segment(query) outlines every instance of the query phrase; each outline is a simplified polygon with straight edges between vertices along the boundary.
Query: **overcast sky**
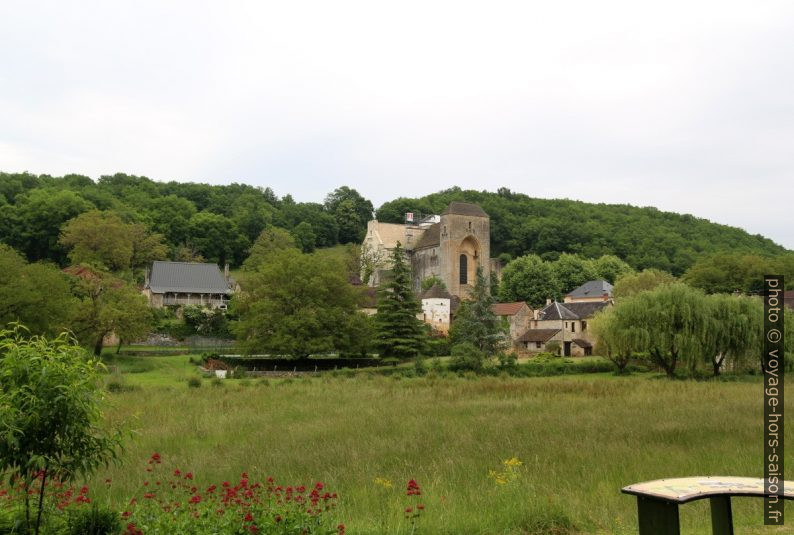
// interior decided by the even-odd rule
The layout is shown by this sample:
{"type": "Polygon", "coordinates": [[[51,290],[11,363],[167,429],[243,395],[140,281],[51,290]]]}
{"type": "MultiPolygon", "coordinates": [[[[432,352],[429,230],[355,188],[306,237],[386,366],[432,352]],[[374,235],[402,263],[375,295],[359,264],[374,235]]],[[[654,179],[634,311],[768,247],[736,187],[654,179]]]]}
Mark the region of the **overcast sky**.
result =
{"type": "Polygon", "coordinates": [[[0,170],[97,176],[119,171],[164,180],[255,183],[301,201],[319,201],[336,186],[349,185],[377,204],[401,196],[418,196],[453,186],[494,191],[502,186],[537,197],[642,205],[692,214],[760,233],[794,250],[794,1],[645,2],[571,1],[462,2],[407,1],[149,2],[3,1],[0,5],[0,170]]]}

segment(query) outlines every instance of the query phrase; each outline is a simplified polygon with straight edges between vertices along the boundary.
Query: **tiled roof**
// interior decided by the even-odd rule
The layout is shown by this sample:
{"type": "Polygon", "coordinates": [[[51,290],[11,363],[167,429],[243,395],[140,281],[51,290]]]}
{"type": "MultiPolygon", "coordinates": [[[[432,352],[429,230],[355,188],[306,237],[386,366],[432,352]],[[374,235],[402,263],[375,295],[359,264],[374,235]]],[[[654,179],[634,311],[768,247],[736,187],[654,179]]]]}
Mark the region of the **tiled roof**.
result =
{"type": "Polygon", "coordinates": [[[222,293],[231,294],[232,290],[229,283],[225,278],[216,264],[205,263],[154,261],[148,286],[153,293],[177,292],[184,293],[222,293]]]}
{"type": "Polygon", "coordinates": [[[519,342],[546,342],[560,332],[560,329],[529,329],[515,341],[519,342]]]}
{"type": "Polygon", "coordinates": [[[498,316],[511,316],[517,314],[526,304],[525,300],[519,302],[501,303],[497,303],[491,306],[491,309],[494,314],[498,316]]]}
{"type": "Polygon", "coordinates": [[[568,293],[566,297],[571,297],[575,298],[580,297],[600,297],[605,294],[611,297],[612,295],[613,286],[608,281],[602,280],[593,280],[585,283],[568,293]]]}
{"type": "Polygon", "coordinates": [[[483,211],[481,207],[476,204],[463,202],[451,202],[443,212],[441,215],[460,215],[476,217],[488,217],[488,215],[483,211]]]}

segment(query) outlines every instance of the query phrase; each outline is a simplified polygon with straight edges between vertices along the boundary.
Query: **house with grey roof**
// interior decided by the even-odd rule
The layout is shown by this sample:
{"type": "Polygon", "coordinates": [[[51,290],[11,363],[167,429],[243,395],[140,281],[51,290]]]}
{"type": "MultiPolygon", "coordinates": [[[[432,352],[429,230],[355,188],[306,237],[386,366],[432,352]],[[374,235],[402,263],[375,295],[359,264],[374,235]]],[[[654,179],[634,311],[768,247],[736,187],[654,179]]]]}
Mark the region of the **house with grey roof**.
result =
{"type": "Polygon", "coordinates": [[[592,280],[586,282],[564,296],[564,303],[581,302],[598,302],[612,300],[613,285],[605,280],[592,280]]]}
{"type": "Polygon", "coordinates": [[[227,264],[223,273],[216,264],[207,263],[154,261],[151,270],[147,271],[143,291],[149,300],[150,306],[157,308],[168,306],[197,305],[206,307],[223,309],[227,308],[231,296],[234,292],[235,284],[229,277],[227,264]]]}
{"type": "Polygon", "coordinates": [[[544,308],[537,312],[535,317],[530,323],[530,328],[514,341],[516,348],[520,351],[530,353],[542,352],[547,350],[547,344],[553,341],[558,343],[563,356],[583,356],[591,354],[596,341],[589,329],[588,321],[598,312],[613,304],[610,299],[599,301],[569,302],[562,303],[555,301],[550,301],[544,308]]]}

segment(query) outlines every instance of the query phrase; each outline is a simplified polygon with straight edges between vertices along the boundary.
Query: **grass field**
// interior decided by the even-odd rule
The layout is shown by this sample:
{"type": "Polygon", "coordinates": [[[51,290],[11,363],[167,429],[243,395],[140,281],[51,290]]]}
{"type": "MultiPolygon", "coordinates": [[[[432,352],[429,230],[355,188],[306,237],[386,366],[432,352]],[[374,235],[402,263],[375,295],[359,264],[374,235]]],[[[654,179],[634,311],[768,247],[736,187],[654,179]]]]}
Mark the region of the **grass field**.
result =
{"type": "MultiPolygon", "coordinates": [[[[410,524],[404,520],[405,482],[414,477],[422,487],[426,510],[419,524],[422,533],[546,533],[556,524],[561,532],[636,533],[635,499],[619,493],[623,485],[656,478],[698,475],[762,476],[761,381],[725,382],[669,381],[648,373],[625,377],[598,374],[545,378],[427,378],[401,379],[364,374],[351,378],[325,376],[299,379],[227,380],[220,387],[205,379],[200,388],[187,388],[187,378],[198,376],[186,357],[115,358],[118,373],[114,377],[132,389],[109,395],[106,416],[115,423],[124,422],[136,431],[123,453],[123,465],[98,474],[91,487],[123,508],[124,500],[140,489],[147,458],[157,450],[167,466],[192,470],[200,483],[235,479],[243,470],[262,480],[269,474],[286,483],[322,481],[342,497],[337,518],[353,533],[410,533],[410,524]],[[516,480],[500,485],[487,474],[514,456],[523,462],[516,480]],[[377,477],[393,482],[391,490],[374,482],[377,477]],[[109,491],[102,490],[105,477],[114,479],[109,491]]],[[[734,499],[735,524],[741,533],[783,533],[760,528],[762,499],[734,499]]],[[[710,533],[707,501],[681,507],[684,533],[710,533]]]]}

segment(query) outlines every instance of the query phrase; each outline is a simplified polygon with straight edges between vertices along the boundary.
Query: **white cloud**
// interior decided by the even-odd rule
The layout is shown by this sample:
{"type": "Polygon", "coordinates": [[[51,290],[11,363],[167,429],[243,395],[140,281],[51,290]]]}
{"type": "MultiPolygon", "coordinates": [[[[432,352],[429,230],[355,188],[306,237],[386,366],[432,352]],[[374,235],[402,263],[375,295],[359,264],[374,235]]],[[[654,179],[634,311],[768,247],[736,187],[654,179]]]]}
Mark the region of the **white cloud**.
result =
{"type": "Polygon", "coordinates": [[[333,188],[346,183],[379,203],[401,195],[419,195],[455,185],[492,190],[503,185],[530,195],[646,205],[694,214],[762,233],[794,249],[793,216],[770,210],[764,192],[774,190],[774,199],[793,198],[791,148],[794,137],[794,69],[789,58],[794,42],[794,5],[787,2],[465,2],[130,2],[21,2],[0,4],[0,169],[62,174],[76,171],[94,176],[120,171],[164,179],[255,183],[304,200],[319,200],[333,188]]]}

